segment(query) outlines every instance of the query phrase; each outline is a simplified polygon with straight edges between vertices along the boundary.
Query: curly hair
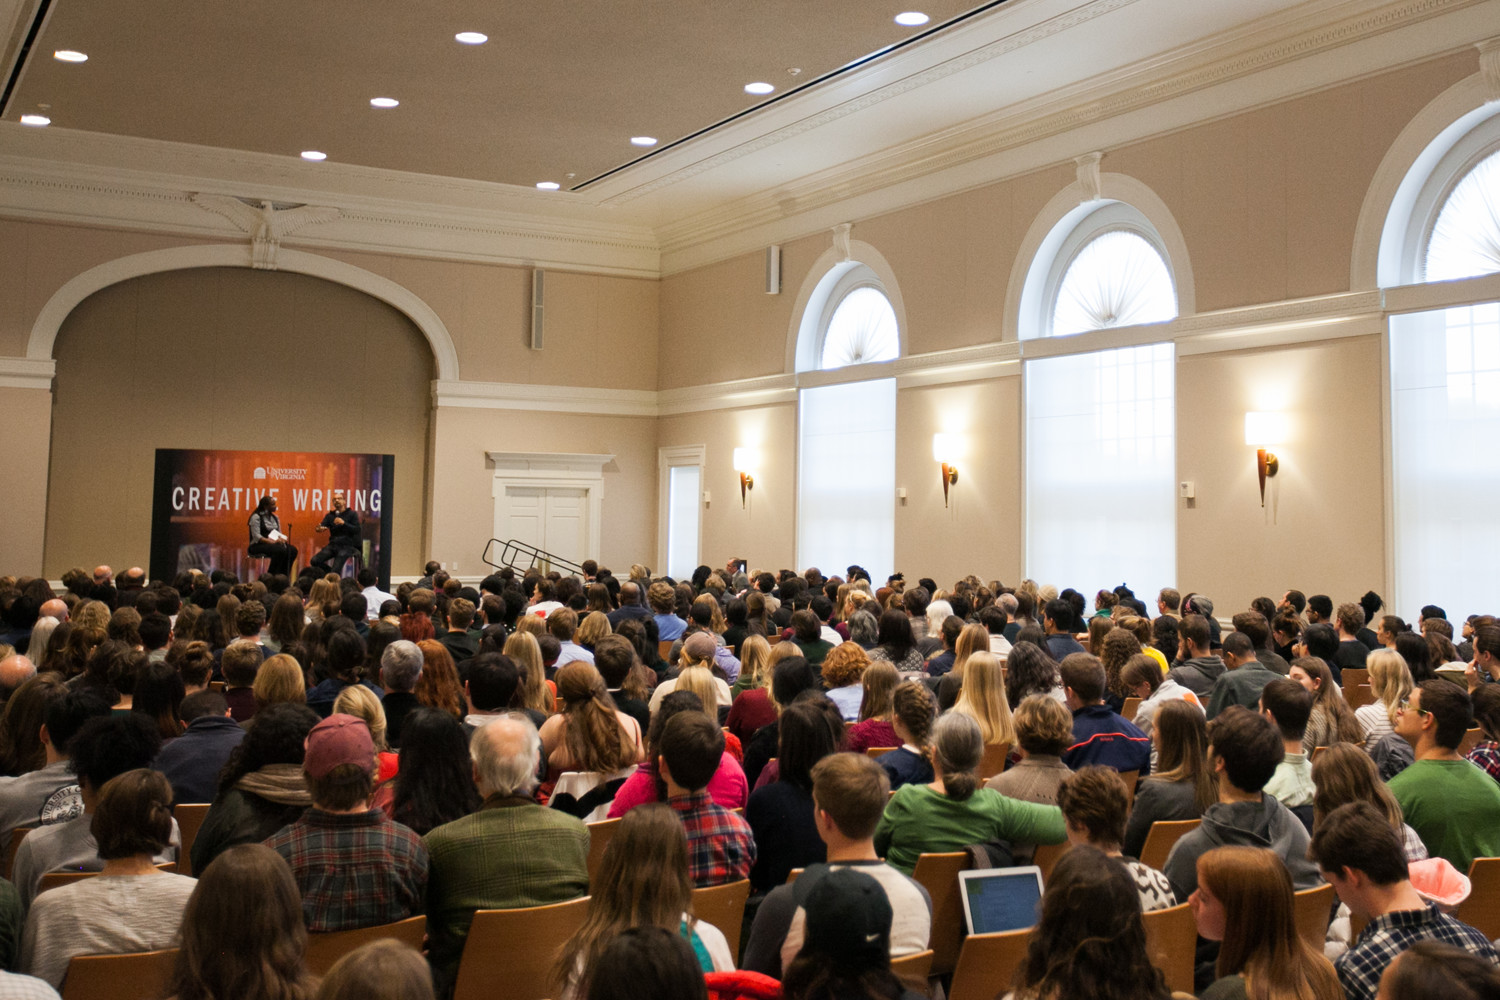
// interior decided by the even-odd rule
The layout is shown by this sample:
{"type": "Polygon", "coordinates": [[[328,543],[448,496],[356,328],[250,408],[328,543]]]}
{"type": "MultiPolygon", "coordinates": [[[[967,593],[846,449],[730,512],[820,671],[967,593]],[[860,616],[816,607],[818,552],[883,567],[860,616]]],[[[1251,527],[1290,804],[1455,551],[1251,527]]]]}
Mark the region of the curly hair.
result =
{"type": "Polygon", "coordinates": [[[1132,656],[1142,653],[1142,646],[1137,636],[1128,629],[1116,627],[1106,633],[1101,643],[1098,655],[1105,669],[1107,690],[1122,697],[1128,694],[1121,675],[1122,669],[1132,656]]]}
{"type": "Polygon", "coordinates": [[[870,663],[868,655],[857,643],[847,641],[838,645],[826,654],[822,664],[822,673],[825,684],[829,689],[848,686],[859,683],[863,673],[870,663]]]}
{"type": "Polygon", "coordinates": [[[260,709],[242,741],[232,750],[221,773],[218,788],[220,794],[230,789],[244,776],[272,764],[303,764],[305,750],[304,744],[309,731],[320,721],[317,713],[304,704],[274,703],[260,709]]]}

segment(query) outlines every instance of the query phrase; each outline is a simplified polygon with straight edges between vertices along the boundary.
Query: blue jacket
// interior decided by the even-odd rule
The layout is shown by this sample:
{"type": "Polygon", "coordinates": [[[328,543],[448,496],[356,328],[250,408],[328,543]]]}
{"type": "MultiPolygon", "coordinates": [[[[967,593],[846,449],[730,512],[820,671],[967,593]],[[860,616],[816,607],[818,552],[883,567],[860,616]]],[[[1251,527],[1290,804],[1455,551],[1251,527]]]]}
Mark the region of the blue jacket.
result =
{"type": "Polygon", "coordinates": [[[1103,704],[1082,707],[1074,712],[1073,743],[1062,755],[1062,761],[1072,770],[1091,765],[1102,765],[1121,771],[1137,771],[1140,777],[1145,777],[1150,771],[1150,739],[1138,728],[1103,704]]]}
{"type": "Polygon", "coordinates": [[[168,742],[159,753],[153,768],[165,776],[172,787],[175,801],[182,803],[211,803],[215,797],[220,772],[231,752],[244,738],[245,730],[231,718],[220,716],[204,716],[193,720],[183,735],[168,742]]]}

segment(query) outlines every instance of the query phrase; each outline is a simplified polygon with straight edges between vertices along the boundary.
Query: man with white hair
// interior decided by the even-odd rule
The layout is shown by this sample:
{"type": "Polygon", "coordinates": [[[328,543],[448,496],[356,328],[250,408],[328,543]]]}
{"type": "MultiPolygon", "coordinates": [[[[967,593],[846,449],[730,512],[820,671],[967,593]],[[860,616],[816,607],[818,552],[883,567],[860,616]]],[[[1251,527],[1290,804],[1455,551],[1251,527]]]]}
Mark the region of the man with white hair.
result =
{"type": "Polygon", "coordinates": [[[391,747],[399,747],[404,721],[407,715],[420,706],[413,690],[421,675],[424,663],[423,653],[415,643],[407,640],[394,640],[382,652],[380,667],[381,681],[385,691],[382,702],[387,724],[386,738],[391,747]]]}
{"type": "Polygon", "coordinates": [[[581,821],[560,811],[539,806],[531,795],[536,785],[541,743],[536,729],[525,716],[510,713],[474,731],[470,746],[474,777],[484,801],[479,811],[430,831],[424,839],[430,856],[430,877],[427,904],[429,958],[439,996],[446,994],[453,984],[474,912],[479,909],[510,909],[562,902],[588,894],[589,833],[581,821]]]}

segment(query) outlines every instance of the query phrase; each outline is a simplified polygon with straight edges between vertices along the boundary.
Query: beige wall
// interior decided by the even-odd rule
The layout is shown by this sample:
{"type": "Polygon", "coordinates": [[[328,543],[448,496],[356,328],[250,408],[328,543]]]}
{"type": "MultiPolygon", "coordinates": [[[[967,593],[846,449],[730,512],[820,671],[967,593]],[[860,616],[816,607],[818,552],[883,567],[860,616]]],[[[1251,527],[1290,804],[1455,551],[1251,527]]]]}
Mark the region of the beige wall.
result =
{"type": "Polygon", "coordinates": [[[1337,603],[1353,600],[1370,588],[1385,593],[1385,519],[1381,339],[1372,335],[1292,348],[1180,357],[1177,382],[1178,478],[1196,482],[1196,501],[1177,501],[1179,586],[1208,594],[1220,609],[1241,610],[1257,595],[1279,599],[1288,588],[1331,595],[1337,603]],[[1266,508],[1261,509],[1254,450],[1244,444],[1243,414],[1251,409],[1286,412],[1291,439],[1272,450],[1280,460],[1280,473],[1267,484],[1266,508]]]}
{"type": "Polygon", "coordinates": [[[155,274],[109,287],[85,300],[65,321],[56,345],[57,369],[46,524],[45,571],[54,578],[76,564],[147,565],[149,550],[155,448],[184,448],[391,453],[396,457],[392,570],[400,575],[419,570],[422,558],[432,353],[410,321],[390,307],[351,289],[301,275],[216,267],[155,274]]]}
{"type": "Polygon", "coordinates": [[[433,453],[433,526],[430,558],[456,565],[460,576],[483,576],[488,570],[479,558],[494,529],[493,468],[486,457],[489,451],[613,454],[616,458],[604,467],[604,496],[599,553],[555,553],[578,562],[592,556],[624,577],[631,562],[651,562],[656,530],[656,423],[654,418],[626,418],[490,409],[439,407],[434,414],[435,438],[433,453]]]}
{"type": "Polygon", "coordinates": [[[45,390],[0,387],[0,439],[5,457],[5,475],[0,478],[0,509],[6,512],[0,519],[0,565],[5,573],[32,574],[40,572],[43,562],[43,530],[45,521],[47,470],[51,417],[51,394],[45,390]]]}

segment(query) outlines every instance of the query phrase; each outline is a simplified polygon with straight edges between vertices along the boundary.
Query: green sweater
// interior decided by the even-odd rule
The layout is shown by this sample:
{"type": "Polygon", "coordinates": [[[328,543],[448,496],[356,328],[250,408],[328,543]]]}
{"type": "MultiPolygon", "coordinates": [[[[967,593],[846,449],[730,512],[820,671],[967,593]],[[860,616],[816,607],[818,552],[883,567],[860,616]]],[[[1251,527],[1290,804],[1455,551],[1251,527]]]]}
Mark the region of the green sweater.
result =
{"type": "Polygon", "coordinates": [[[959,802],[924,785],[904,785],[890,800],[875,833],[875,849],[893,866],[910,876],[920,854],[959,851],[969,845],[999,839],[1036,844],[1055,844],[1065,841],[1066,831],[1060,808],[1019,801],[982,787],[967,800],[959,802]]]}
{"type": "Polygon", "coordinates": [[[1401,806],[1406,823],[1414,829],[1432,856],[1445,858],[1462,873],[1467,873],[1474,858],[1500,856],[1500,784],[1469,761],[1420,760],[1409,766],[1390,780],[1387,785],[1401,806]]]}

